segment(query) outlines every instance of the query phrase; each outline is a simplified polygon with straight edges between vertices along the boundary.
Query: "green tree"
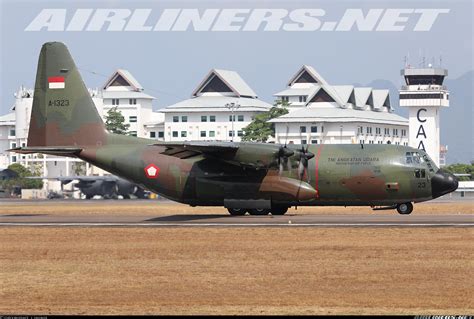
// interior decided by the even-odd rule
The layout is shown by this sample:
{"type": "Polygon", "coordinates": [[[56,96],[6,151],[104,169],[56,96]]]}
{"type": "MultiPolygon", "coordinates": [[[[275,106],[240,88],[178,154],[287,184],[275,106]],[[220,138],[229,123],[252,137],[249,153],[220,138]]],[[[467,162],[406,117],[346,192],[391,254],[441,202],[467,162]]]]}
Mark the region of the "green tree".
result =
{"type": "Polygon", "coordinates": [[[125,123],[125,119],[121,112],[117,110],[117,106],[113,107],[115,108],[110,109],[105,117],[106,121],[105,123],[106,127],[107,130],[112,133],[125,135],[127,132],[130,125],[125,123]]]}
{"type": "Polygon", "coordinates": [[[266,142],[270,136],[273,137],[275,136],[275,127],[274,123],[269,123],[268,121],[274,118],[279,117],[288,113],[287,106],[290,104],[286,101],[276,100],[273,107],[269,111],[256,115],[254,119],[248,126],[243,129],[244,135],[242,138],[243,141],[266,142]]]}
{"type": "Polygon", "coordinates": [[[469,164],[460,163],[452,164],[444,167],[442,168],[454,174],[471,174],[471,176],[469,177],[465,176],[457,178],[461,181],[464,181],[473,180],[474,168],[474,161],[473,161],[469,164]]]}
{"type": "Polygon", "coordinates": [[[33,172],[29,169],[18,163],[15,163],[8,166],[8,169],[10,169],[18,174],[18,178],[2,181],[1,187],[5,189],[10,190],[15,186],[19,186],[24,189],[40,189],[43,187],[43,183],[41,179],[31,179],[27,177],[39,176],[39,173],[33,172]]]}

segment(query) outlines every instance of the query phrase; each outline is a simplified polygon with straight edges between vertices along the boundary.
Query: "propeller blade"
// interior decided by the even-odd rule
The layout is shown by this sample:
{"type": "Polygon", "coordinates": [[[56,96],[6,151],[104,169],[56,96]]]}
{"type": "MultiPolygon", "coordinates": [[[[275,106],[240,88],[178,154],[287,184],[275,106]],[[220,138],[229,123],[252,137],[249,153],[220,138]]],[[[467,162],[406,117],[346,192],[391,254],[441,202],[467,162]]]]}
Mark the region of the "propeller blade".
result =
{"type": "Polygon", "coordinates": [[[289,149],[285,146],[286,147],[280,147],[278,154],[277,162],[279,167],[279,175],[281,176],[285,168],[285,164],[287,165],[289,161],[288,159],[289,157],[294,155],[294,151],[293,151],[289,149]]]}

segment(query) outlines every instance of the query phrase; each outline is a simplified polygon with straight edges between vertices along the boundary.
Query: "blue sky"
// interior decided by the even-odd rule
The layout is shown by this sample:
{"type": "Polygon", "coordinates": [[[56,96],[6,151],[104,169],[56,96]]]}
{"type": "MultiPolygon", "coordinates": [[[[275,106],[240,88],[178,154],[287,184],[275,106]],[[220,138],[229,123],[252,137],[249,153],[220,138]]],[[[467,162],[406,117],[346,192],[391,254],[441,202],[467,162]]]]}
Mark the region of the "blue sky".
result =
{"type": "Polygon", "coordinates": [[[21,84],[33,88],[39,50],[45,41],[62,41],[66,43],[82,72],[87,87],[100,87],[107,78],[84,71],[89,70],[108,76],[117,68],[127,68],[144,86],[146,92],[157,97],[155,107],[162,107],[189,97],[194,88],[211,68],[236,70],[263,100],[272,102],[274,93],[284,88],[287,81],[302,64],[313,65],[329,83],[336,84],[368,83],[377,79],[389,80],[398,86],[403,83],[399,73],[404,64],[404,57],[409,53],[411,64],[415,65],[420,62],[420,53],[425,56],[428,63],[442,55],[444,67],[449,68],[449,78],[456,78],[473,69],[473,5],[471,1],[225,1],[218,2],[191,1],[17,1],[1,1],[1,43],[0,114],[6,114],[14,101],[13,94],[21,84]],[[151,8],[156,16],[165,8],[284,8],[290,10],[301,8],[320,8],[326,11],[325,19],[339,17],[349,8],[371,9],[376,8],[448,8],[451,12],[439,16],[429,32],[413,32],[413,25],[402,32],[364,32],[360,31],[340,32],[282,32],[198,32],[194,31],[176,32],[50,32],[46,31],[30,32],[23,31],[43,8],[64,8],[71,12],[78,8],[151,8]]]}

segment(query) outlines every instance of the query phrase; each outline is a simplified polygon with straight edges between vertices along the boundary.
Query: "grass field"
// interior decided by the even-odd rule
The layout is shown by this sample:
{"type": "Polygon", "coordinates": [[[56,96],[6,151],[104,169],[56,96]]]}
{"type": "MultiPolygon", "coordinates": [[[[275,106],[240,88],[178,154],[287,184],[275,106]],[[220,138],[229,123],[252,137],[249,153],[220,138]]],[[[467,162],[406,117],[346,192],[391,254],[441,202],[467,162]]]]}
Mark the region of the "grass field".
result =
{"type": "Polygon", "coordinates": [[[474,234],[472,228],[419,228],[415,229],[391,228],[227,228],[2,228],[0,232],[0,313],[35,314],[472,314],[474,310],[474,253],[473,246],[474,234]]]}

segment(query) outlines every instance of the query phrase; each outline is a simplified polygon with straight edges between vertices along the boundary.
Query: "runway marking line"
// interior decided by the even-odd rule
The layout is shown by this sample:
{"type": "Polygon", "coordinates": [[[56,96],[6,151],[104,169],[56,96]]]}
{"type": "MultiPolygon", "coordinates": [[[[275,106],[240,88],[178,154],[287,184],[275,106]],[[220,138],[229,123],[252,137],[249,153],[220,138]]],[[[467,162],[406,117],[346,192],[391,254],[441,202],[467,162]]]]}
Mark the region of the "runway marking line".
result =
{"type": "Polygon", "coordinates": [[[71,226],[94,227],[177,227],[251,227],[249,226],[258,227],[308,227],[313,226],[336,227],[353,227],[362,226],[364,227],[377,226],[417,227],[427,227],[454,226],[473,227],[474,223],[290,223],[292,224],[284,223],[86,223],[31,223],[2,222],[0,226],[30,226],[43,227],[57,226],[66,227],[71,226]]]}

